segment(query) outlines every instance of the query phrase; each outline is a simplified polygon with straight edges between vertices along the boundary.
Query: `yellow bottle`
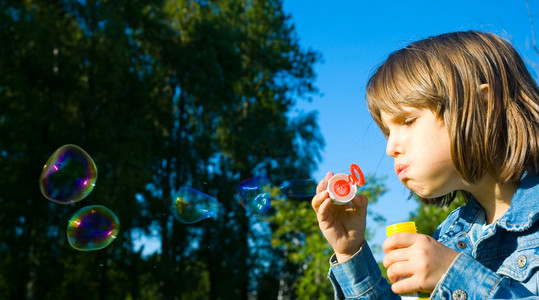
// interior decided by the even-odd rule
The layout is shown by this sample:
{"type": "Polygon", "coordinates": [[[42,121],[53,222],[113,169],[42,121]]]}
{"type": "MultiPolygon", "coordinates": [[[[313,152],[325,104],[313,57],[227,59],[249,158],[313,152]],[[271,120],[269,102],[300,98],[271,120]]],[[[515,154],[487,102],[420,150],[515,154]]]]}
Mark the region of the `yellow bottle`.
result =
{"type": "MultiPolygon", "coordinates": [[[[410,221],[412,222],[407,222],[399,223],[391,225],[386,228],[386,235],[389,237],[396,233],[406,232],[413,233],[417,233],[417,229],[414,221],[410,221]]],[[[430,298],[430,294],[421,292],[417,292],[415,293],[405,294],[401,294],[401,298],[404,300],[427,300],[430,298]]]]}

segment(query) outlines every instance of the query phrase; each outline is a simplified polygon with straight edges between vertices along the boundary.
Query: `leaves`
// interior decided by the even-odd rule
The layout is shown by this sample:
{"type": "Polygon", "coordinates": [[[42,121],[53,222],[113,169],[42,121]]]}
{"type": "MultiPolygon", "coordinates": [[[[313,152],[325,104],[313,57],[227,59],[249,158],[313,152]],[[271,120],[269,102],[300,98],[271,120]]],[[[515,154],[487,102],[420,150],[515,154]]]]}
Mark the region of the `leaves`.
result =
{"type": "MultiPolygon", "coordinates": [[[[313,65],[320,57],[315,51],[301,49],[288,16],[283,12],[281,1],[270,0],[250,1],[139,1],[120,2],[95,0],[51,2],[30,0],[19,3],[0,2],[0,32],[3,42],[0,61],[0,170],[9,176],[0,177],[0,276],[5,284],[0,285],[0,296],[4,298],[56,298],[108,299],[203,298],[218,299],[245,298],[260,289],[271,290],[293,287],[293,280],[285,288],[278,285],[284,266],[282,253],[267,245],[268,235],[260,231],[268,221],[248,218],[233,196],[240,181],[264,172],[276,183],[292,178],[308,178],[320,157],[323,142],[314,112],[291,119],[289,113],[296,101],[315,91],[313,65]],[[81,203],[60,207],[43,198],[37,187],[37,179],[47,157],[60,145],[74,143],[89,153],[97,165],[99,177],[91,194],[81,203]],[[105,205],[117,214],[121,224],[120,234],[114,243],[102,250],[82,254],[71,249],[65,239],[66,222],[75,210],[89,204],[105,205]],[[225,206],[222,218],[187,225],[174,221],[170,213],[171,195],[182,186],[189,186],[216,197],[225,206]],[[146,257],[134,249],[134,237],[142,231],[160,237],[161,251],[146,257]]],[[[306,235],[308,243],[321,243],[306,235]]],[[[289,259],[299,265],[301,256],[289,259]]]]}
{"type": "MultiPolygon", "coordinates": [[[[421,203],[416,211],[411,213],[410,220],[415,222],[419,233],[425,234],[431,236],[433,235],[436,229],[447,217],[452,211],[461,206],[465,204],[465,198],[459,193],[456,199],[448,206],[440,207],[432,205],[421,203]]],[[[420,201],[416,198],[415,198],[418,202],[420,201]]]]}

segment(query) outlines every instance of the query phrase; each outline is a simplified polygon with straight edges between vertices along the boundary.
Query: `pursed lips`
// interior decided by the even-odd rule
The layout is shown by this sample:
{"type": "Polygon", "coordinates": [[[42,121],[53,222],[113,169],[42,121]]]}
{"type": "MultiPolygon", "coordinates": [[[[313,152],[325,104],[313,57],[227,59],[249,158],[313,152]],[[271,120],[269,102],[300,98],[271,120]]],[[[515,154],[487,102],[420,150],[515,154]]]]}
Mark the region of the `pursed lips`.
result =
{"type": "Polygon", "coordinates": [[[406,172],[408,168],[408,165],[404,164],[395,164],[394,167],[395,171],[399,178],[400,179],[402,180],[402,178],[406,172]]]}

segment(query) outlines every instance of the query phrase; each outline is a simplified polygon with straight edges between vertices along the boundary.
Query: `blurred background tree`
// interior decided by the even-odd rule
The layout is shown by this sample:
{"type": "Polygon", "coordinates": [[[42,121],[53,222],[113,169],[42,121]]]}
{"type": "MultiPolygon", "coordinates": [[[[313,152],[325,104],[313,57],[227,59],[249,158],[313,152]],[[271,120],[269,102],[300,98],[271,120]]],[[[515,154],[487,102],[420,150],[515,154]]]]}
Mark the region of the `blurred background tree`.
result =
{"type": "MultiPolygon", "coordinates": [[[[308,199],[287,199],[277,193],[273,210],[263,217],[250,217],[234,197],[240,181],[258,175],[266,175],[277,186],[286,179],[311,177],[324,145],[317,123],[317,113],[291,113],[297,100],[310,101],[309,94],[316,92],[314,66],[320,59],[320,53],[300,47],[293,25],[278,0],[224,0],[202,1],[132,0],[125,2],[98,0],[76,1],[26,1],[0,1],[0,172],[0,268],[0,299],[286,299],[330,296],[332,292],[326,277],[329,248],[319,231],[308,199]],[[82,202],[66,205],[53,204],[41,195],[37,183],[43,164],[56,149],[65,144],[77,144],[91,155],[98,167],[98,179],[94,191],[82,202]],[[90,204],[104,205],[116,213],[121,223],[120,234],[113,244],[99,251],[79,252],[67,245],[65,233],[67,222],[75,210],[90,204]],[[218,218],[187,225],[175,220],[169,210],[172,195],[182,186],[189,186],[216,197],[224,207],[218,218]],[[160,250],[146,255],[137,242],[143,236],[158,238],[160,250]]],[[[379,181],[372,189],[373,200],[384,191],[379,181]]]]}

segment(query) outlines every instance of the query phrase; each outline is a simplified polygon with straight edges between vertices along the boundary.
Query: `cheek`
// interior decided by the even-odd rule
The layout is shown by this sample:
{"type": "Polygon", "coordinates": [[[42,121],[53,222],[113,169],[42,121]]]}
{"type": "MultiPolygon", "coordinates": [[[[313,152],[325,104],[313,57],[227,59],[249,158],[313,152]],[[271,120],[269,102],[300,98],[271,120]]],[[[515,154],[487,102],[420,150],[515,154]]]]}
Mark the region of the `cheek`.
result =
{"type": "Polygon", "coordinates": [[[441,142],[435,146],[437,147],[430,148],[430,153],[425,153],[424,165],[429,171],[430,175],[443,181],[447,180],[452,177],[456,174],[456,170],[453,163],[450,150],[449,145],[444,143],[445,142],[441,142]]]}
{"type": "Polygon", "coordinates": [[[431,134],[426,136],[424,143],[425,147],[424,151],[425,159],[430,157],[431,163],[440,164],[445,167],[449,164],[451,166],[453,165],[451,155],[451,145],[449,137],[445,127],[440,127],[435,131],[431,134]]]}
{"type": "Polygon", "coordinates": [[[432,164],[426,173],[423,174],[423,180],[419,180],[415,182],[410,182],[409,187],[419,195],[425,198],[430,198],[439,197],[447,194],[459,189],[460,176],[454,167],[451,161],[447,161],[447,163],[442,163],[432,164]]]}
{"type": "Polygon", "coordinates": [[[419,158],[421,171],[408,182],[407,187],[414,191],[419,195],[425,198],[430,198],[442,196],[453,191],[459,181],[459,176],[452,161],[449,149],[441,144],[434,148],[426,149],[419,158]]]}

